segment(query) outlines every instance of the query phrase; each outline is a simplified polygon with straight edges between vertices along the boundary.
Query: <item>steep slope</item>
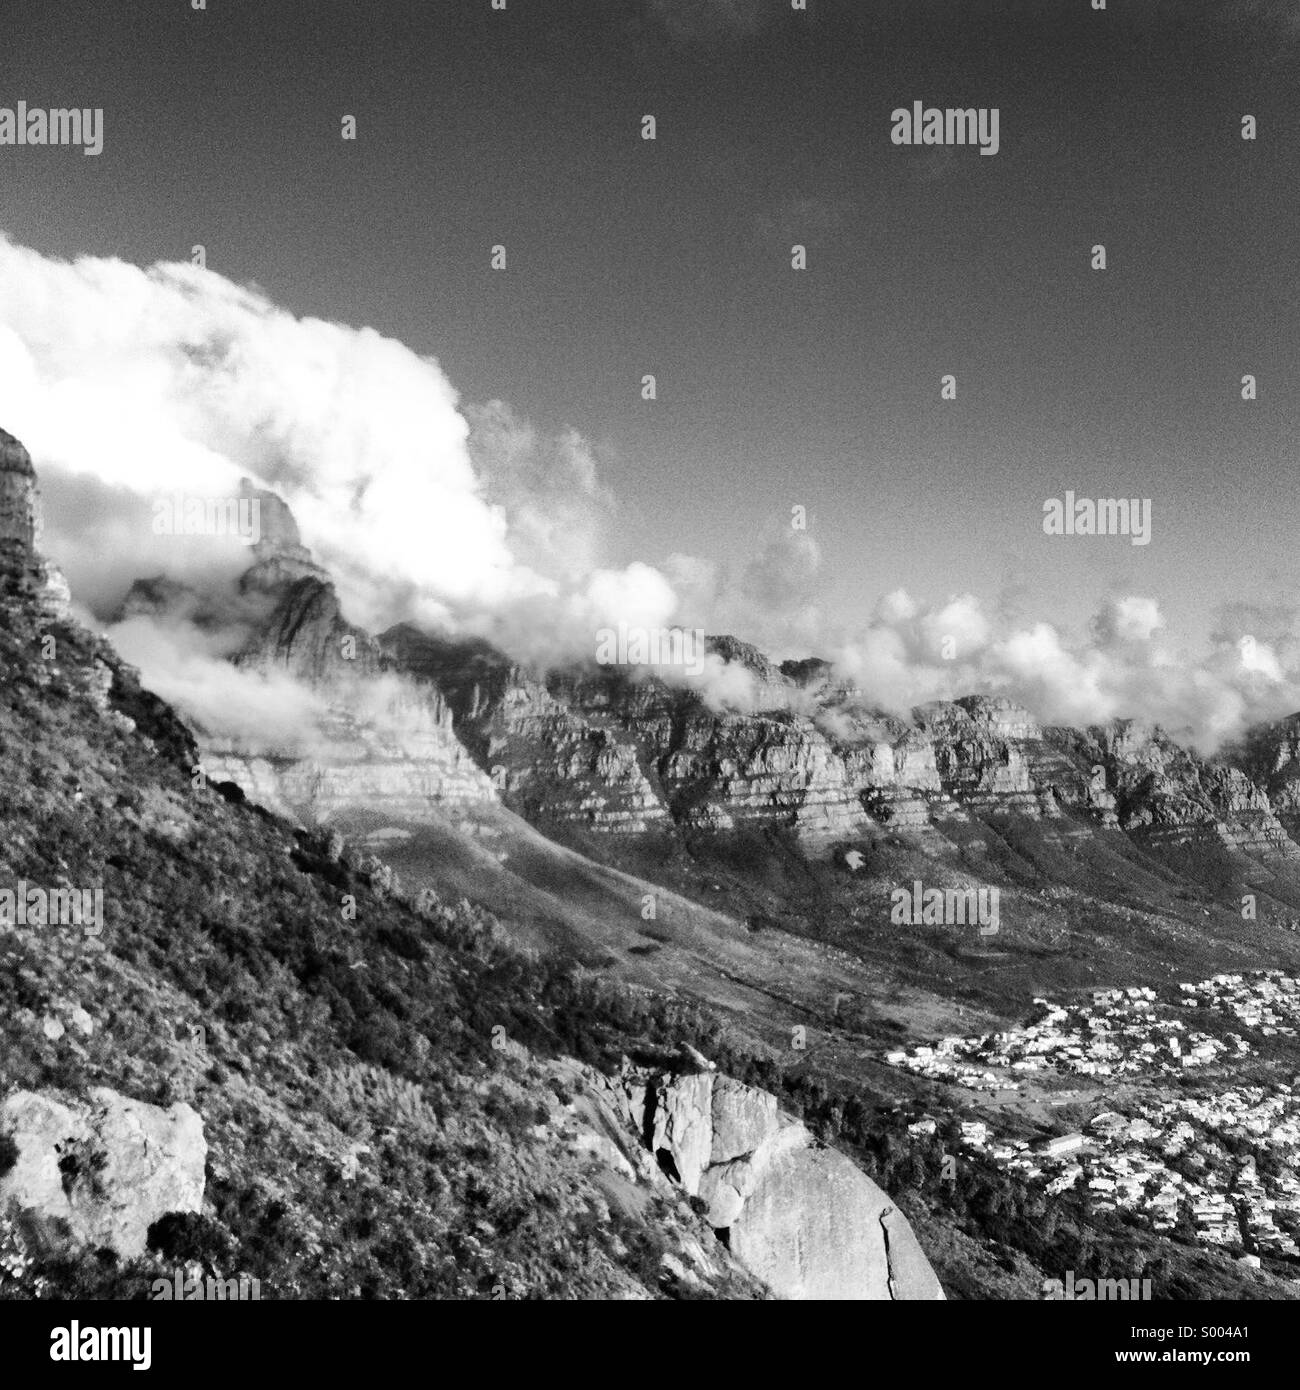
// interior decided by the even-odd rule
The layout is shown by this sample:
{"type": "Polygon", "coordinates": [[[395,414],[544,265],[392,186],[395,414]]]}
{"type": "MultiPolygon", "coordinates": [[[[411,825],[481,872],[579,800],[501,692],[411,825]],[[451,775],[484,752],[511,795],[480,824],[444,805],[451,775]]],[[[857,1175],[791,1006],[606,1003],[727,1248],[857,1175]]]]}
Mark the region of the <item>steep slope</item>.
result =
{"type": "MultiPolygon", "coordinates": [[[[758,1078],[792,1117],[816,1115],[808,1132],[846,1144],[869,1173],[910,1185],[899,1206],[940,1256],[943,1283],[973,1295],[1031,1289],[1034,1272],[1110,1260],[1176,1266],[1178,1287],[1234,1288],[1241,1275],[1159,1238],[1135,1251],[1133,1232],[1072,1203],[1067,1216],[1078,1245],[1039,1239],[1042,1194],[975,1165],[965,1178],[943,1179],[944,1150],[897,1165],[898,1145],[915,1155],[918,1141],[905,1124],[917,1105],[1006,1118],[1006,1107],[962,1086],[935,1088],[891,1063],[901,1041],[1003,1031],[1023,1022],[1034,1000],[1139,984],[1165,989],[1224,970],[1300,969],[1300,936],[1284,930],[1300,899],[1295,847],[1262,788],[1227,759],[1206,761],[1162,734],[1122,721],[1091,730],[1048,729],[1006,698],[979,696],[929,704],[901,717],[875,709],[821,661],[775,664],[732,637],[709,639],[709,656],[733,697],[720,707],[684,683],[611,666],[528,670],[485,643],[394,628],[375,643],[345,622],[291,531],[285,532],[276,569],[264,585],[257,562],[240,591],[261,603],[237,660],[248,669],[287,673],[317,692],[335,686],[333,646],[352,641],[357,690],[395,677],[446,703],[452,735],[499,796],[479,805],[367,795],[363,782],[341,783],[325,817],[304,797],[296,813],[327,822],[398,870],[410,890],[480,900],[501,916],[503,932],[547,964],[577,960],[612,983],[676,997],[707,1017],[712,1053],[744,1082],[758,1078]],[[948,922],[897,922],[890,900],[917,887],[1000,894],[999,924],[989,936],[948,922]]],[[[782,1282],[763,1261],[796,1259],[816,1220],[789,1188],[781,1146],[729,1186],[746,1201],[771,1172],[780,1200],[747,1253],[770,1285],[791,1292],[813,1285],[782,1282]],[[781,1236],[789,1211],[805,1213],[781,1236]]],[[[1010,1111],[1035,1136],[1055,1101],[1031,1087],[1010,1111]]],[[[264,796],[247,762],[229,766],[252,796],[264,796]]],[[[878,1247],[861,1247],[858,1260],[879,1270],[878,1247]]],[[[807,1168],[809,1190],[821,1191],[826,1173],[807,1168]]]]}
{"type": "MultiPolygon", "coordinates": [[[[626,1052],[660,1067],[678,1062],[685,1037],[703,1040],[699,1018],[666,1000],[603,983],[558,961],[520,955],[501,923],[478,905],[404,893],[389,866],[348,849],[335,834],[300,831],[250,804],[232,783],[198,784],[191,774],[199,752],[188,729],[111,649],[58,611],[48,571],[32,548],[35,490],[23,461],[10,452],[11,489],[0,619],[0,743],[8,784],[0,816],[0,889],[33,903],[84,891],[97,910],[56,922],[10,912],[0,925],[0,1294],[142,1296],[180,1269],[259,1280],[264,1297],[767,1297],[768,1285],[792,1294],[769,1263],[762,1281],[744,1270],[627,1123],[603,1100],[626,1052]],[[168,1136],[147,1176],[131,1133],[168,1136]],[[61,1180],[51,1188],[39,1176],[60,1151],[61,1180]]],[[[836,1296],[869,1297],[865,1270],[841,1267],[836,1296]]],[[[856,1174],[865,1201],[888,1204],[863,1174],[856,1174]]]]}

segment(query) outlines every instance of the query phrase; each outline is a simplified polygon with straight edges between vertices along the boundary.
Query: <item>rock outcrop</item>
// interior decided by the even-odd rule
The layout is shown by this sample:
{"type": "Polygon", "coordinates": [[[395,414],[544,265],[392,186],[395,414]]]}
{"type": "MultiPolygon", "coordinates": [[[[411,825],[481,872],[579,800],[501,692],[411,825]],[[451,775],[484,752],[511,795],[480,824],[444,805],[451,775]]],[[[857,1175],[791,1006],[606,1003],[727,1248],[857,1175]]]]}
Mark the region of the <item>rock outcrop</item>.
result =
{"type": "Polygon", "coordinates": [[[1225,751],[1225,760],[1243,770],[1267,795],[1274,814],[1292,839],[1300,840],[1300,714],[1293,714],[1284,719],[1262,725],[1248,731],[1244,738],[1225,751]]]}
{"type": "Polygon", "coordinates": [[[169,1212],[199,1212],[203,1200],[207,1148],[200,1116],[184,1102],[165,1110],[126,1098],[107,1088],[91,1089],[85,1101],[64,1101],[43,1093],[17,1091],[0,1102],[0,1131],[17,1149],[10,1170],[0,1173],[0,1211],[44,1223],[51,1238],[66,1237],[75,1248],[110,1248],[125,1260],[145,1253],[149,1226],[169,1212]]]}
{"type": "MultiPolygon", "coordinates": [[[[1158,849],[1204,837],[1233,852],[1271,861],[1300,857],[1290,832],[1300,832],[1300,735],[1284,726],[1250,750],[1250,766],[1201,760],[1159,732],[1122,720],[1089,730],[1043,728],[1027,709],[1002,696],[972,696],[918,706],[907,718],[875,709],[826,662],[812,658],[775,665],[753,646],[726,635],[706,639],[707,659],[735,698],[721,703],[690,682],[619,666],[573,665],[547,671],[523,666],[480,639],[438,637],[401,624],[376,638],[345,620],[333,584],[305,546],[289,509],[279,498],[246,482],[243,492],[258,504],[262,532],[236,600],[249,639],[232,657],[237,665],[273,678],[287,676],[317,696],[321,707],[306,750],[199,732],[209,774],[238,783],[250,797],[282,813],[317,823],[359,809],[412,821],[498,800],[534,822],[629,836],[787,830],[813,852],[881,832],[949,836],[980,844],[973,821],[1008,816],[1056,823],[1046,832],[1059,841],[1119,829],[1158,849]]],[[[19,545],[30,533],[30,460],[12,447],[3,522],[19,545]]],[[[124,611],[137,614],[182,607],[192,622],[204,617],[165,580],[138,584],[124,611]]]]}
{"type": "Polygon", "coordinates": [[[40,555],[38,548],[42,532],[42,521],[35,471],[28,451],[17,439],[0,428],[0,591],[7,599],[28,604],[45,621],[59,621],[68,618],[70,596],[67,584],[60,571],[40,555]]]}
{"type": "Polygon", "coordinates": [[[252,799],[274,811],[308,823],[326,822],[346,811],[378,811],[398,819],[417,821],[497,800],[491,781],[453,732],[451,710],[437,686],[398,668],[369,633],[345,619],[333,584],[302,543],[292,514],[280,498],[245,481],[244,492],[258,502],[262,536],[253,547],[254,563],[240,579],[237,594],[203,598],[160,578],[137,582],[123,605],[123,616],[166,618],[180,609],[189,621],[217,626],[234,614],[247,639],[232,655],[234,665],[272,680],[290,680],[314,701],[314,720],[280,744],[261,736],[232,734],[197,725],[204,770],[210,779],[234,782],[252,799]]]}
{"type": "Polygon", "coordinates": [[[1273,809],[1268,793],[1244,771],[1225,760],[1205,761],[1179,745],[1160,729],[1132,720],[1114,720],[1107,726],[1090,729],[1081,744],[1083,751],[1096,758],[1114,792],[1118,822],[1123,829],[1148,844],[1181,846],[1200,842],[1211,843],[1267,860],[1300,860],[1300,850],[1273,809]]]}
{"type": "Polygon", "coordinates": [[[693,688],[616,670],[525,671],[485,644],[434,638],[400,626],[380,639],[396,660],[436,682],[448,695],[459,736],[496,778],[507,802],[528,817],[575,822],[600,831],[637,832],[672,829],[728,831],[761,826],[788,827],[810,846],[852,838],[875,826],[914,832],[976,812],[1058,818],[1071,805],[1103,825],[1114,825],[1113,802],[1093,776],[1083,751],[1056,741],[1022,708],[1003,698],[978,697],[921,706],[909,720],[871,709],[855,690],[833,682],[828,664],[812,660],[775,667],[752,648],[729,637],[707,639],[710,656],[736,664],[748,709],[715,708],[693,688]]]}
{"type": "Polygon", "coordinates": [[[618,1078],[603,1080],[609,1104],[637,1134],[666,1177],[705,1204],[706,1219],[738,1262],[782,1299],[942,1300],[944,1293],[908,1223],[883,1191],[844,1155],[818,1142],[802,1123],[781,1112],[773,1095],[714,1072],[649,1075],[626,1069],[618,1078]]]}

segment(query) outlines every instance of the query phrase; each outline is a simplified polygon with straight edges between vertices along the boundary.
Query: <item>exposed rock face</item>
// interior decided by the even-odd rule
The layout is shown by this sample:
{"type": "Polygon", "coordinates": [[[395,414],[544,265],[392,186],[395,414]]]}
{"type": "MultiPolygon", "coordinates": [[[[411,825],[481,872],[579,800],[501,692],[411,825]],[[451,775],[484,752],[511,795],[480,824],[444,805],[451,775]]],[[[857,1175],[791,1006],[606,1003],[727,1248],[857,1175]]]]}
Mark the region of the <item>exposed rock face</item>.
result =
{"type": "Polygon", "coordinates": [[[1250,730],[1240,743],[1225,751],[1225,758],[1240,768],[1265,791],[1276,816],[1292,839],[1300,839],[1300,714],[1294,714],[1284,719],[1250,730]]]}
{"type": "MultiPolygon", "coordinates": [[[[810,839],[837,838],[861,829],[871,821],[861,799],[862,763],[849,764],[811,718],[782,708],[796,687],[776,668],[735,639],[709,639],[710,652],[740,660],[753,680],[750,689],[776,706],[767,712],[735,713],[710,709],[694,692],[649,677],[641,679],[610,670],[531,673],[492,655],[482,644],[445,641],[399,627],[383,635],[384,648],[413,670],[429,675],[445,690],[455,712],[457,731],[485,767],[497,769],[508,802],[528,816],[574,821],[598,830],[630,832],[683,827],[722,830],[765,824],[789,826],[810,839]]],[[[895,780],[889,754],[884,754],[887,780],[895,780]]]]}
{"type": "Polygon", "coordinates": [[[0,543],[16,545],[29,552],[34,548],[38,537],[35,472],[28,452],[18,440],[0,429],[0,543]]]}
{"type": "Polygon", "coordinates": [[[61,573],[40,555],[37,548],[41,537],[42,526],[35,472],[28,452],[18,440],[0,428],[0,590],[6,597],[29,604],[46,620],[56,621],[68,618],[70,596],[68,587],[61,573]]]}
{"type": "Polygon", "coordinates": [[[1041,738],[1041,732],[1026,711],[1004,700],[973,698],[952,703],[940,702],[920,707],[913,713],[918,725],[934,739],[936,763],[944,791],[961,797],[969,805],[1017,810],[1023,814],[1037,815],[1038,799],[1030,783],[1029,771],[1020,740],[1041,738]]]}
{"type": "Polygon", "coordinates": [[[630,1073],[614,1080],[587,1065],[562,1057],[547,1063],[563,1092],[573,1095],[559,1116],[552,1116],[551,1133],[573,1152],[598,1162],[606,1170],[600,1182],[610,1208],[629,1216],[641,1210],[648,1189],[662,1199],[659,1227],[675,1249],[660,1258],[679,1286],[696,1294],[726,1279],[736,1292],[759,1298],[772,1298],[772,1291],[745,1268],[719,1239],[709,1234],[687,1202],[683,1188],[663,1171],[645,1144],[640,1125],[644,1110],[645,1087],[630,1073]]]}
{"type": "Polygon", "coordinates": [[[707,1218],[738,1261],[782,1299],[943,1299],[943,1291],[909,1226],[884,1193],[845,1156],[820,1144],[801,1123],[780,1112],[774,1096],[713,1072],[645,1077],[630,1071],[609,1084],[662,1169],[674,1181],[707,1204],[707,1218]]]}
{"type": "Polygon", "coordinates": [[[1209,841],[1265,859],[1298,859],[1300,851],[1275,813],[1266,792],[1242,770],[1225,762],[1205,762],[1177,744],[1159,729],[1130,720],[1118,720],[1105,727],[1088,730],[1089,741],[1115,792],[1120,827],[1148,842],[1180,845],[1209,841]]]}
{"type": "Polygon", "coordinates": [[[328,573],[314,561],[310,551],[303,545],[297,524],[288,505],[274,492],[255,487],[250,479],[241,479],[240,496],[257,503],[260,535],[253,548],[259,580],[266,588],[275,582],[307,578],[328,582],[328,573]]]}
{"type": "Polygon", "coordinates": [[[492,784],[455,739],[449,715],[435,696],[396,681],[370,694],[360,708],[348,706],[348,692],[329,691],[307,751],[281,749],[199,733],[203,767],[210,780],[235,782],[249,798],[281,814],[304,821],[325,823],[345,811],[364,809],[380,811],[394,818],[417,822],[433,814],[493,801],[492,784]]]}
{"type": "MultiPolygon", "coordinates": [[[[1199,760],[1156,731],[1144,731],[1125,721],[1085,732],[1042,728],[1026,709],[1002,697],[975,696],[920,706],[909,721],[864,707],[858,692],[835,682],[828,664],[813,659],[775,667],[752,648],[731,638],[709,638],[708,651],[742,668],[759,709],[714,710],[692,690],[612,670],[527,673],[484,644],[446,641],[401,628],[385,633],[382,647],[401,663],[434,681],[447,693],[460,737],[497,779],[507,801],[529,818],[569,821],[602,831],[734,830],[765,825],[788,827],[810,844],[850,839],[873,825],[914,833],[997,814],[1072,823],[1061,832],[1073,836],[1121,828],[1150,842],[1178,844],[1194,832],[1257,858],[1294,858],[1296,849],[1265,793],[1242,772],[1199,760]]],[[[1299,736],[1277,739],[1277,784],[1300,820],[1299,736]]]]}
{"type": "Polygon", "coordinates": [[[66,1225],[72,1244],[93,1249],[108,1247],[127,1260],[145,1253],[148,1227],[168,1212],[197,1212],[202,1208],[207,1150],[201,1118],[183,1102],[165,1110],[126,1098],[107,1088],[91,1089],[85,1102],[63,1102],[44,1094],[19,1091],[0,1101],[0,1133],[12,1138],[19,1152],[13,1168],[0,1178],[0,1208],[66,1225]]]}
{"type": "MultiPolygon", "coordinates": [[[[261,537],[254,547],[255,561],[228,602],[248,636],[232,659],[236,665],[271,678],[290,678],[316,698],[315,721],[280,746],[261,738],[224,736],[206,728],[198,729],[204,768],[211,779],[235,782],[252,799],[278,813],[311,822],[324,822],[346,810],[376,810],[407,821],[496,800],[493,784],[454,734],[451,710],[435,685],[398,669],[370,634],[345,620],[333,585],[303,546],[290,510],[277,496],[245,484],[244,491],[259,503],[261,537]]],[[[165,580],[138,581],[124,604],[124,615],[147,615],[182,609],[193,622],[220,622],[198,599],[165,580]]]]}
{"type": "MultiPolygon", "coordinates": [[[[245,482],[244,492],[259,504],[261,535],[237,595],[250,636],[234,662],[269,676],[289,676],[319,696],[321,711],[305,747],[201,737],[208,770],[273,809],[316,822],[358,808],[410,819],[500,799],[531,820],[631,835],[786,829],[815,849],[875,831],[951,834],[974,819],[1011,815],[1057,822],[1055,837],[1120,829],[1150,844],[1180,846],[1200,836],[1250,857],[1274,860],[1300,857],[1290,832],[1300,833],[1300,718],[1270,728],[1233,757],[1203,762],[1161,733],[1124,720],[1086,731],[1042,728],[1028,710],[1003,697],[977,696],[925,704],[903,719],[874,709],[825,662],[814,658],[775,665],[753,646],[726,635],[707,639],[708,657],[724,666],[737,700],[719,708],[691,686],[623,668],[588,666],[543,672],[524,668],[481,640],[440,639],[400,625],[377,639],[346,621],[330,578],[312,558],[285,503],[245,482]]],[[[0,550],[7,575],[58,607],[59,584],[31,549],[39,527],[30,459],[13,438],[0,434],[0,550]]],[[[145,613],[184,604],[174,585],[158,580],[137,585],[125,612],[145,613]]]]}
{"type": "Polygon", "coordinates": [[[809,719],[792,716],[754,716],[715,714],[702,707],[682,712],[675,749],[665,760],[661,772],[667,795],[685,822],[727,829],[750,821],[791,825],[809,839],[849,836],[869,823],[847,764],[809,719]]]}

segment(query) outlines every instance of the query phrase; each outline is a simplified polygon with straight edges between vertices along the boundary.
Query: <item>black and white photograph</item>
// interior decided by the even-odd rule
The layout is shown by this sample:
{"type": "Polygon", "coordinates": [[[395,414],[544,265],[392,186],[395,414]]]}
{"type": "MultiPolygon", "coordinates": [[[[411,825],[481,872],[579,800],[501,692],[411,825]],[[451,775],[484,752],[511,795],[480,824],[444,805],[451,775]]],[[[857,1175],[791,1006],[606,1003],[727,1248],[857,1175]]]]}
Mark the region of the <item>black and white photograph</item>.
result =
{"type": "Polygon", "coordinates": [[[1300,1294],[1300,11],[1292,0],[2,0],[0,82],[0,1342],[55,1378],[61,1362],[188,1376],[199,1348],[212,1373],[337,1371],[337,1343],[409,1353],[456,1327],[435,1304],[500,1303],[461,1331],[536,1347],[520,1303],[865,1302],[910,1305],[854,1314],[853,1334],[950,1373],[1001,1345],[1008,1367],[1283,1364],[1285,1311],[1300,1294]]]}

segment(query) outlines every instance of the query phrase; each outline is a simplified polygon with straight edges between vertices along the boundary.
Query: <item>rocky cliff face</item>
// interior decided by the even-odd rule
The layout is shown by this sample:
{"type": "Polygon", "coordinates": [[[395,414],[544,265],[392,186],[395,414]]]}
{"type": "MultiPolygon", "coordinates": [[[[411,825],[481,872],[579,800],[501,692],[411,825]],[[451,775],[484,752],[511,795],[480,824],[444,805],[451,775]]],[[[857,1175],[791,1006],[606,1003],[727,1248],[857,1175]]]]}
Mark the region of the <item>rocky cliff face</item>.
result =
{"type": "MultiPolygon", "coordinates": [[[[244,485],[260,507],[262,534],[238,592],[249,635],[232,660],[266,676],[288,676],[319,697],[322,708],[308,752],[200,733],[207,768],[273,809],[317,822],[360,808],[410,821],[499,799],[532,821],[627,836],[784,828],[814,851],[873,832],[941,833],[991,815],[1054,821],[1068,837],[1119,829],[1152,845],[1180,846],[1199,838],[1271,862],[1298,858],[1291,832],[1300,827],[1300,719],[1260,735],[1243,752],[1207,763],[1157,731],[1123,720],[1088,731],[1043,728],[1029,711],[1002,696],[975,696],[926,704],[903,718],[874,709],[815,658],[776,666],[752,646],[729,636],[708,638],[707,651],[735,680],[740,705],[715,706],[689,685],[618,667],[525,668],[481,640],[436,637],[402,624],[375,638],[344,619],[333,585],[302,542],[293,518],[279,498],[244,485]]],[[[21,540],[29,528],[22,490],[30,484],[30,460],[13,454],[9,529],[21,540]]],[[[137,585],[126,611],[154,612],[178,601],[170,585],[157,579],[137,585]]]]}
{"type": "Polygon", "coordinates": [[[1083,736],[1066,736],[1085,759],[1093,759],[1114,799],[1117,822],[1124,831],[1149,843],[1182,845],[1207,841],[1270,860],[1297,860],[1300,850],[1275,812],[1267,792],[1227,755],[1208,763],[1177,744],[1161,730],[1132,720],[1116,720],[1106,727],[1089,729],[1083,736]]]}
{"type": "Polygon", "coordinates": [[[68,616],[69,590],[62,574],[40,555],[38,548],[42,530],[42,524],[35,472],[28,452],[17,439],[0,428],[0,589],[12,601],[28,604],[43,620],[58,621],[68,616]]]}
{"type": "Polygon", "coordinates": [[[861,792],[868,781],[897,782],[886,734],[880,752],[847,761],[813,719],[785,708],[796,688],[789,678],[734,639],[709,640],[712,653],[742,661],[756,678],[752,688],[775,708],[745,713],[712,710],[690,690],[609,670],[529,672],[489,655],[482,644],[439,640],[400,627],[384,635],[384,647],[406,666],[437,681],[449,695],[460,737],[493,772],[508,802],[528,816],[573,822],[599,830],[629,833],[678,827],[723,831],[759,824],[786,825],[813,841],[844,837],[869,823],[861,792]]]}
{"type": "Polygon", "coordinates": [[[507,803],[531,819],[568,822],[607,832],[729,831],[762,825],[787,827],[811,847],[853,838],[872,827],[919,833],[994,815],[1062,822],[1073,814],[1072,835],[1120,829],[1150,844],[1184,844],[1197,837],[1267,860],[1295,860],[1297,847],[1287,831],[1300,825],[1300,737],[1293,726],[1278,726],[1272,745],[1245,767],[1239,758],[1200,759],[1161,733],[1123,720],[1087,731],[1042,727],[1029,711],[1002,697],[975,696],[920,706],[905,720],[865,706],[855,692],[835,684],[825,663],[805,660],[778,668],[735,639],[709,639],[710,652],[742,666],[761,707],[742,711],[712,708],[691,690],[609,669],[527,673],[484,644],[436,639],[403,627],[383,635],[382,646],[395,660],[438,684],[448,695],[458,735],[492,773],[507,803]],[[1259,778],[1269,779],[1285,814],[1279,815],[1259,778]]]}
{"type": "MultiPolygon", "coordinates": [[[[452,731],[452,712],[437,686],[398,668],[369,633],[345,620],[333,585],[302,544],[293,517],[278,496],[244,485],[260,505],[262,534],[254,549],[254,562],[228,600],[247,636],[232,658],[234,665],[267,678],[289,679],[313,698],[317,713],[311,728],[295,731],[294,743],[278,745],[263,738],[227,736],[199,727],[199,744],[206,775],[238,784],[248,795],[274,811],[307,822],[326,822],[344,811],[371,810],[411,822],[496,800],[492,783],[452,731]]],[[[213,599],[181,594],[164,580],[138,582],[124,604],[124,616],[161,616],[188,599],[192,616],[202,623],[213,599]]]]}
{"type": "Polygon", "coordinates": [[[1227,751],[1227,759],[1240,768],[1264,791],[1278,820],[1292,839],[1300,840],[1300,713],[1253,729],[1243,739],[1227,751]]]}

